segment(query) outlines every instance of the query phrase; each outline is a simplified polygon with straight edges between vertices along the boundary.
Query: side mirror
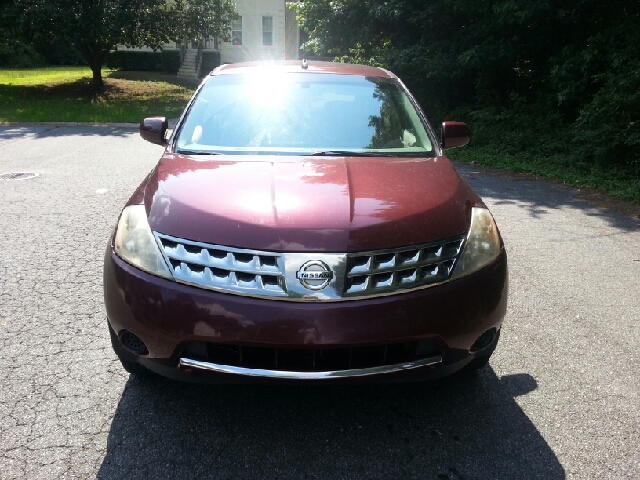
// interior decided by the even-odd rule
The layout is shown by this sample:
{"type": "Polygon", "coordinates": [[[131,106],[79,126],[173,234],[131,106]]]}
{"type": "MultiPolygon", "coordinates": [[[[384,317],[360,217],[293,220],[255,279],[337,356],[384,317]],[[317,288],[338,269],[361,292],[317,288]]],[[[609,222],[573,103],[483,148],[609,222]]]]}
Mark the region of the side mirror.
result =
{"type": "Polygon", "coordinates": [[[168,120],[164,117],[147,117],[140,123],[139,132],[141,137],[147,141],[159,145],[166,146],[168,142],[166,141],[165,136],[168,126],[168,120]]]}
{"type": "Polygon", "coordinates": [[[466,124],[462,122],[446,121],[442,123],[441,141],[443,149],[464,146],[470,141],[470,131],[466,124]]]}

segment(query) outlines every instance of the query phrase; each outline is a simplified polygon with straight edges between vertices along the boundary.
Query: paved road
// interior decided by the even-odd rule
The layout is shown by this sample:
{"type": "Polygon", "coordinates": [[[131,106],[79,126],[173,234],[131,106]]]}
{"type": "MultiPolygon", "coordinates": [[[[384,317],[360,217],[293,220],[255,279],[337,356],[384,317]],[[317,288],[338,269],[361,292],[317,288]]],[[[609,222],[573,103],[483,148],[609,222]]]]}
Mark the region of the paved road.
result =
{"type": "Polygon", "coordinates": [[[101,269],[106,240],[123,203],[159,157],[162,149],[144,142],[131,130],[112,128],[0,128],[0,173],[30,171],[41,174],[35,179],[0,181],[0,478],[155,478],[350,478],[483,479],[640,478],[640,220],[606,213],[580,200],[574,190],[551,184],[489,173],[462,165],[458,168],[492,208],[503,233],[510,257],[511,281],[510,304],[502,339],[490,366],[474,377],[421,385],[318,388],[272,388],[253,386],[197,386],[130,377],[121,369],[110,348],[102,302],[101,269]]]}

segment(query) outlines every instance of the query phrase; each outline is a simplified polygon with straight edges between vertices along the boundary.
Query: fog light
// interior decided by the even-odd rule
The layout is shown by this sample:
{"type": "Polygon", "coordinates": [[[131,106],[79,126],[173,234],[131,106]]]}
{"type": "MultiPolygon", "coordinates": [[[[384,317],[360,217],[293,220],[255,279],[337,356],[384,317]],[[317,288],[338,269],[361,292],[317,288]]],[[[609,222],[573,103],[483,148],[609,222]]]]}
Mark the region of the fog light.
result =
{"type": "Polygon", "coordinates": [[[120,336],[120,340],[124,347],[136,354],[140,355],[144,355],[149,353],[147,348],[145,344],[139,337],[134,334],[130,332],[125,330],[120,336]]]}
{"type": "Polygon", "coordinates": [[[493,343],[496,333],[495,329],[490,329],[483,333],[475,342],[472,346],[470,350],[472,352],[476,352],[484,349],[488,347],[493,343]]]}

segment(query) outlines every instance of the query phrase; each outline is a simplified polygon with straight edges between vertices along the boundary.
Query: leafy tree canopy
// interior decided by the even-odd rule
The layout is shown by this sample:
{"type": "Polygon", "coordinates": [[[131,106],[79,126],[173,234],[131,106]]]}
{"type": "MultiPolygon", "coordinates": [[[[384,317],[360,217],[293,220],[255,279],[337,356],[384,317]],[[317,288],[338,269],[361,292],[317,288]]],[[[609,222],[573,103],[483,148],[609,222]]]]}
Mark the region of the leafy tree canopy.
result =
{"type": "Polygon", "coordinates": [[[25,67],[34,66],[39,63],[39,57],[33,48],[21,40],[19,24],[17,20],[19,17],[17,9],[12,0],[0,0],[0,66],[7,66],[25,67]]]}
{"type": "Polygon", "coordinates": [[[217,36],[225,38],[228,34],[230,23],[235,17],[235,9],[232,0],[20,0],[14,0],[24,32],[33,41],[72,45],[81,53],[93,72],[94,86],[103,86],[101,70],[109,51],[119,44],[134,47],[147,46],[155,49],[168,42],[217,36]]]}
{"type": "Polygon", "coordinates": [[[640,171],[640,48],[640,2],[636,0],[432,0],[305,0],[297,5],[300,21],[310,37],[303,48],[318,56],[333,56],[344,61],[381,65],[399,74],[420,100],[431,116],[440,119],[454,110],[467,112],[470,120],[474,118],[497,121],[503,117],[507,129],[517,123],[527,130],[558,121],[572,133],[574,152],[604,163],[615,162],[632,164],[640,171]],[[529,116],[526,122],[517,114],[526,108],[529,116]]]}

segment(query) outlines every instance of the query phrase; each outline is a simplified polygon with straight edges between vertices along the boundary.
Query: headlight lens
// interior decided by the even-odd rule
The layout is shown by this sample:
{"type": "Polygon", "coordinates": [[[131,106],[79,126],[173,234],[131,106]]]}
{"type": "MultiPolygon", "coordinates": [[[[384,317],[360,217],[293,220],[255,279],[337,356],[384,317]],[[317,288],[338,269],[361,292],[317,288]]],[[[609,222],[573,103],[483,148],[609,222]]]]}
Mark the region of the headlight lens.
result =
{"type": "Polygon", "coordinates": [[[452,279],[459,278],[470,274],[482,268],[495,260],[500,253],[500,239],[496,225],[491,214],[487,209],[475,207],[472,209],[470,229],[466,240],[464,249],[454,271],[452,279]]]}
{"type": "Polygon", "coordinates": [[[119,221],[115,237],[115,253],[127,262],[149,273],[169,279],[173,278],[162,256],[148,223],[144,205],[135,205],[124,208],[119,221]]]}

